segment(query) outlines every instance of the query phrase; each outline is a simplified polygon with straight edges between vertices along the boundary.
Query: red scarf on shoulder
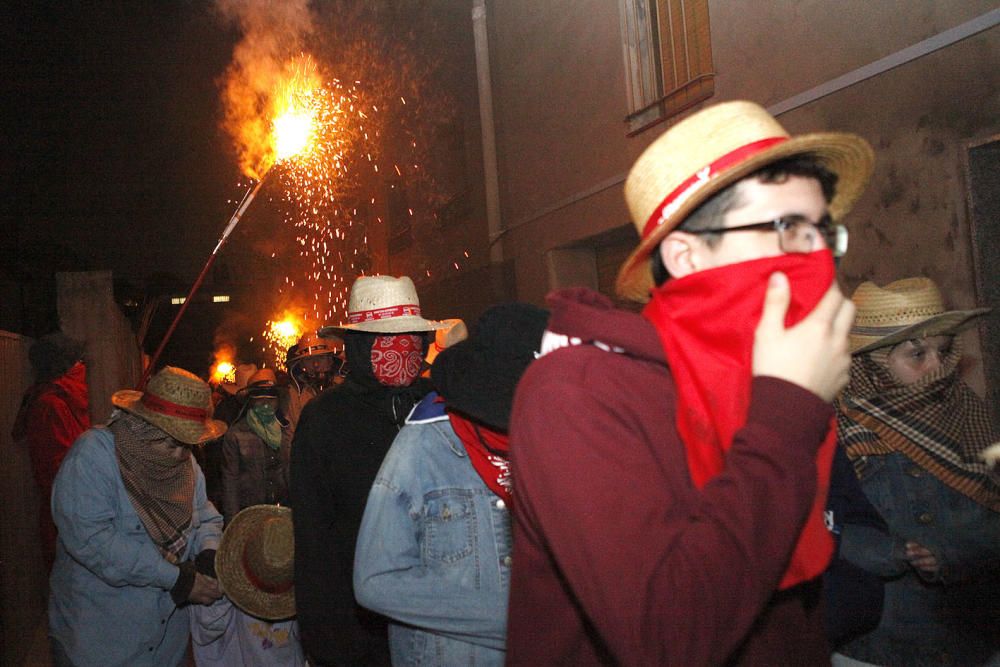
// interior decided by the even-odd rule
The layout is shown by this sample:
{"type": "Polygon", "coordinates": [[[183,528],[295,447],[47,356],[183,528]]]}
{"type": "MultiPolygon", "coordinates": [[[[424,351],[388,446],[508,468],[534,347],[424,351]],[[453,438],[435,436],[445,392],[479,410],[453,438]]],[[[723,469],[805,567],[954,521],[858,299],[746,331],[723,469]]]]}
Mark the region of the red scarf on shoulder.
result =
{"type": "MultiPolygon", "coordinates": [[[[761,317],[769,276],[779,270],[789,277],[791,300],[785,322],[788,327],[802,320],[816,306],[834,280],[834,262],[828,249],[806,254],[789,254],[728,265],[669,280],[652,292],[652,299],[641,314],[657,328],[677,389],[677,428],[686,448],[688,466],[693,483],[699,490],[723,469],[734,435],[745,425],[751,397],[752,353],[755,329],[761,317]]],[[[831,419],[831,428],[817,455],[818,488],[814,503],[780,584],[782,590],[816,577],[826,569],[832,550],[832,541],[823,519],[833,454],[836,446],[835,422],[831,419]]]]}
{"type": "Polygon", "coordinates": [[[510,507],[512,500],[511,480],[509,462],[509,436],[467,419],[449,410],[447,413],[453,429],[465,447],[472,465],[487,487],[510,507]]]}

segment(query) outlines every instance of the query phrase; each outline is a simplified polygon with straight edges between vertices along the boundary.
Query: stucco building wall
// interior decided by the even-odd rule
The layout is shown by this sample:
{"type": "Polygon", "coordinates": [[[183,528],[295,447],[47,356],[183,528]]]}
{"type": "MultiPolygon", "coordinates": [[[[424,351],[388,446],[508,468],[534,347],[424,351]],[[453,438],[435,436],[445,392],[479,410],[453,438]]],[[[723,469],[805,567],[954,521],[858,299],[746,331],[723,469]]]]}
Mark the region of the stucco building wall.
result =
{"type": "MultiPolygon", "coordinates": [[[[504,259],[514,261],[518,298],[540,303],[554,282],[552,252],[629,223],[622,196],[622,180],[635,157],[669,125],[665,122],[630,138],[625,135],[626,95],[618,3],[610,0],[505,0],[489,3],[493,93],[495,107],[503,231],[500,240],[504,259]]],[[[826,129],[855,132],[867,138],[877,150],[877,166],[870,188],[846,222],[852,233],[850,251],[841,266],[841,281],[848,292],[868,278],[881,282],[923,273],[938,281],[954,307],[976,304],[964,162],[968,144],[1000,133],[1000,27],[995,27],[780,115],[781,122],[793,133],[826,129]]],[[[863,0],[758,3],[709,0],[713,55],[716,74],[714,102],[743,98],[770,106],[995,10],[995,2],[979,0],[899,0],[874,3],[863,0]]],[[[971,360],[968,377],[981,391],[984,385],[976,335],[966,336],[971,360]]]]}

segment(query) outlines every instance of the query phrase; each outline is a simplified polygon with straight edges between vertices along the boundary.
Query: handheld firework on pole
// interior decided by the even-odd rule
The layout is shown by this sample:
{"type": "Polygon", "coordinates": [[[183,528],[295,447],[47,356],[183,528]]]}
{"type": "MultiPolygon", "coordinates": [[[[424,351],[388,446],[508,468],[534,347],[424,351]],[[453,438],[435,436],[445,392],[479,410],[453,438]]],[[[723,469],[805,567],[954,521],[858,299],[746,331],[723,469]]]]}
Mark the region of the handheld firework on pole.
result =
{"type": "MultiPolygon", "coordinates": [[[[216,245],[192,286],[142,375],[138,389],[144,390],[147,382],[166,346],[221,249],[262,187],[274,163],[292,158],[302,152],[309,146],[315,131],[314,111],[310,104],[313,87],[319,82],[311,76],[303,76],[297,70],[289,81],[284,83],[274,106],[276,113],[271,124],[270,143],[267,164],[255,186],[249,189],[226,226],[216,245]]],[[[314,67],[307,60],[307,74],[314,74],[314,67]]]]}

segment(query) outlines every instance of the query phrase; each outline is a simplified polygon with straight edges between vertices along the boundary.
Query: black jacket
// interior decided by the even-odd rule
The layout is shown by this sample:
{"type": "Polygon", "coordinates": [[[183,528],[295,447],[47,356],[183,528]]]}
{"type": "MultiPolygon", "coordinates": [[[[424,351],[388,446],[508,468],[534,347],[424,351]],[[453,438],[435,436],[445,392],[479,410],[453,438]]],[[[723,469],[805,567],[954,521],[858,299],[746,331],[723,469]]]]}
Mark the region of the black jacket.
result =
{"type": "Polygon", "coordinates": [[[314,398],[303,410],[292,444],[290,497],[294,514],[296,606],[304,648],[316,665],[390,665],[386,620],[357,605],[353,594],[352,573],[355,545],[368,494],[380,465],[409,410],[430,388],[424,383],[403,389],[380,386],[371,374],[369,362],[372,336],[361,335],[348,343],[348,357],[356,360],[346,381],[314,398]],[[352,343],[360,343],[360,349],[352,350],[352,343]]]}

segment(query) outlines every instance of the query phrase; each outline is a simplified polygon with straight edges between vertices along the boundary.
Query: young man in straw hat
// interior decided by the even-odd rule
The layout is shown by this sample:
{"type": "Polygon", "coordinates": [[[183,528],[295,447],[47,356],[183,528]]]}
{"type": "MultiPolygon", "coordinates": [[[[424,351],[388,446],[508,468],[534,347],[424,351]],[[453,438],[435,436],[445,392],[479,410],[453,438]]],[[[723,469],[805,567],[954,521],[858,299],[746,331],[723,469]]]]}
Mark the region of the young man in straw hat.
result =
{"type": "Polygon", "coordinates": [[[517,498],[507,661],[519,665],[558,664],[828,664],[817,579],[829,561],[831,543],[821,516],[834,441],[831,400],[847,380],[847,336],[854,310],[835,286],[832,250],[843,240],[835,225],[863,191],[874,160],[866,141],[849,134],[814,134],[792,137],[759,105],[734,101],[701,110],[666,131],[639,158],[626,180],[625,197],[641,236],[638,246],[620,270],[616,288],[623,297],[649,301],[641,316],[615,309],[607,298],[582,288],[555,293],[541,359],[530,367],[518,387],[512,421],[512,465],[517,498]]]}
{"type": "Polygon", "coordinates": [[[429,332],[442,328],[440,323],[423,319],[414,283],[408,277],[362,276],[351,287],[346,324],[320,329],[320,336],[343,337],[348,371],[345,382],[321,394],[305,407],[295,433],[291,455],[291,501],[295,512],[296,596],[303,643],[312,665],[377,665],[390,663],[386,621],[357,605],[351,583],[355,544],[367,495],[388,448],[413,405],[429,391],[429,383],[418,378],[429,332]]]}
{"type": "Polygon", "coordinates": [[[1000,650],[1000,617],[996,610],[996,593],[1000,579],[1000,478],[980,457],[983,450],[1000,438],[985,403],[960,379],[961,344],[956,334],[977,322],[989,309],[947,310],[938,287],[928,278],[914,276],[881,287],[869,281],[859,286],[852,297],[858,313],[849,339],[853,355],[849,383],[837,399],[839,443],[857,471],[863,491],[888,526],[880,531],[848,523],[841,528],[842,557],[885,579],[884,609],[877,628],[838,649],[851,658],[877,664],[993,664],[989,659],[1000,650]]]}
{"type": "Polygon", "coordinates": [[[221,535],[222,517],[206,499],[204,478],[190,451],[192,447],[223,435],[226,425],[210,418],[211,389],[204,381],[182,369],[166,367],[151,378],[145,392],[121,390],[111,398],[116,407],[107,426],[90,429],[80,436],[65,459],[55,480],[52,508],[59,535],[56,560],[50,582],[49,627],[56,667],[175,666],[183,661],[189,635],[187,604],[208,604],[222,595],[214,578],[213,559],[221,535]]]}

